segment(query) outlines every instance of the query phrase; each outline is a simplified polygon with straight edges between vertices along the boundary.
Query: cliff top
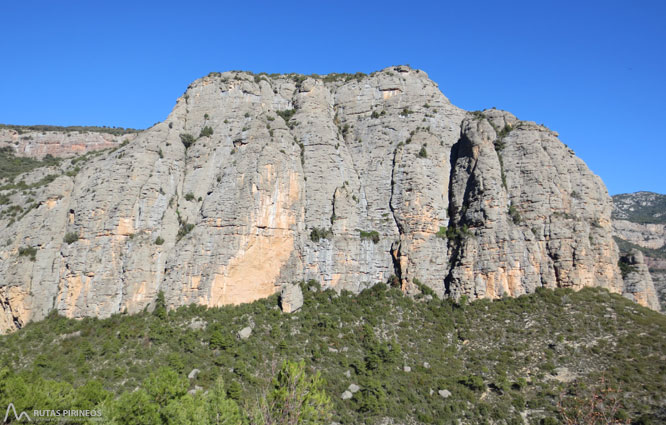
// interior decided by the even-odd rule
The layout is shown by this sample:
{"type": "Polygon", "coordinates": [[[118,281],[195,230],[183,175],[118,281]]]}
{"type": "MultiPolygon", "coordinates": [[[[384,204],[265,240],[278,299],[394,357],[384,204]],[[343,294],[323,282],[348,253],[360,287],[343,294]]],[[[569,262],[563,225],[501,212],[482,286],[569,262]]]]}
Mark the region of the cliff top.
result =
{"type": "Polygon", "coordinates": [[[118,127],[96,126],[66,126],[44,125],[24,125],[0,124],[0,130],[13,130],[20,134],[31,132],[59,132],[70,133],[75,132],[84,133],[88,132],[97,133],[102,133],[114,135],[121,135],[139,132],[143,130],[138,129],[118,127]]]}

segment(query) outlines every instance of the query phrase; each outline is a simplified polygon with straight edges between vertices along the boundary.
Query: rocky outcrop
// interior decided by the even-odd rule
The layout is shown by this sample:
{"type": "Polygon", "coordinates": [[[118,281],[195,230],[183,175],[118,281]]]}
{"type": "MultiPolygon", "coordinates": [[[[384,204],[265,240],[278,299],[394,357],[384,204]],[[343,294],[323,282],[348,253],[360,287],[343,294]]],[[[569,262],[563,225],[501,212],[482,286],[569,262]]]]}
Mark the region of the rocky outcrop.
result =
{"type": "Polygon", "coordinates": [[[647,306],[655,310],[660,310],[659,302],[646,264],[645,264],[643,255],[638,249],[633,249],[627,254],[622,256],[620,260],[625,264],[626,270],[624,279],[625,283],[624,295],[631,300],[647,306]]]}
{"type": "Polygon", "coordinates": [[[642,252],[661,305],[666,305],[666,195],[649,192],[638,192],[613,196],[613,231],[621,249],[627,253],[637,249],[642,252]]]}
{"type": "Polygon", "coordinates": [[[302,307],[304,301],[303,294],[301,288],[299,284],[295,283],[296,284],[286,284],[282,289],[280,296],[280,304],[282,311],[286,313],[290,313],[294,312],[298,310],[302,307]]]}
{"type": "Polygon", "coordinates": [[[637,223],[626,220],[613,220],[613,230],[616,235],[626,241],[642,247],[656,250],[666,246],[666,224],[658,223],[637,223]]]}
{"type": "Polygon", "coordinates": [[[581,288],[585,286],[602,286],[613,292],[622,292],[623,281],[616,271],[617,249],[611,235],[611,203],[603,184],[570,149],[557,140],[556,134],[541,126],[519,121],[507,112],[490,111],[463,120],[460,142],[454,147],[454,165],[451,184],[451,225],[452,272],[449,279],[450,291],[454,296],[467,295],[473,298],[511,296],[532,292],[539,286],[581,288]]]}
{"type": "Polygon", "coordinates": [[[602,286],[619,293],[625,291],[610,223],[611,201],[602,182],[550,130],[495,109],[471,114],[452,105],[423,71],[396,66],[370,75],[256,75],[240,72],[214,73],[191,84],[166,120],[139,134],[132,142],[112,152],[92,158],[74,175],[63,174],[30,195],[15,192],[8,197],[32,196],[36,205],[20,217],[0,218],[0,282],[0,329],[7,331],[44,316],[53,309],[69,317],[105,316],[124,311],[131,313],[151,307],[159,290],[164,292],[169,308],[192,303],[214,306],[243,303],[274,294],[291,282],[315,279],[325,288],[357,292],[378,282],[391,282],[411,294],[428,287],[440,296],[494,298],[532,292],[539,287],[567,287],[602,286]]]}
{"type": "Polygon", "coordinates": [[[124,142],[132,141],[138,134],[131,132],[124,134],[116,134],[94,131],[86,131],[82,129],[78,131],[52,130],[33,130],[24,127],[16,126],[16,128],[0,128],[0,148],[11,148],[15,156],[26,156],[40,159],[47,155],[55,157],[69,157],[84,154],[88,152],[118,147],[124,142]]]}

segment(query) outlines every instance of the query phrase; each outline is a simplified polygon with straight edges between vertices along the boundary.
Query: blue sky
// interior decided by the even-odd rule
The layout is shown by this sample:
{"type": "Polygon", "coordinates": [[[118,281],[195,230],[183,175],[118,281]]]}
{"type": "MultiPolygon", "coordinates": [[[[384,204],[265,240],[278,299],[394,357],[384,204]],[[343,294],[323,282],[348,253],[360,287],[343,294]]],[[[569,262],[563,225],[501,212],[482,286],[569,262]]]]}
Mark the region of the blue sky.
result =
{"type": "Polygon", "coordinates": [[[520,118],[548,125],[605,181],[611,194],[642,190],[666,193],[666,138],[666,1],[473,1],[399,1],[271,2],[173,1],[23,1],[2,1],[0,35],[0,123],[22,124],[99,125],[144,128],[164,119],[190,82],[210,72],[237,69],[256,71],[314,73],[372,71],[396,64],[408,64],[426,71],[455,105],[471,110],[493,107],[509,110],[520,118]]]}

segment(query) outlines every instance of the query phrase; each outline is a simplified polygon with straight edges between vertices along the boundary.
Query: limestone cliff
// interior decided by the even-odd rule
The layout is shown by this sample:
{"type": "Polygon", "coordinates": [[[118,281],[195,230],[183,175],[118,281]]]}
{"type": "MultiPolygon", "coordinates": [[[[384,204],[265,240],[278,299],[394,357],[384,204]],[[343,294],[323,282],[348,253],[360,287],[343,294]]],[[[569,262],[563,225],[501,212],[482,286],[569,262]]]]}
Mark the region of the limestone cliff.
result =
{"type": "Polygon", "coordinates": [[[108,149],[117,147],[124,142],[133,140],[137,136],[137,131],[122,129],[78,127],[30,126],[12,126],[0,125],[0,148],[10,148],[16,155],[41,159],[48,154],[54,157],[69,157],[83,154],[93,151],[108,149]]]}
{"type": "MultiPolygon", "coordinates": [[[[640,250],[643,255],[639,256],[647,266],[661,305],[666,304],[666,195],[649,192],[626,193],[613,196],[613,230],[621,249],[631,254],[634,250],[640,250]]],[[[627,255],[626,258],[633,258],[637,255],[627,255]]]]}
{"type": "MultiPolygon", "coordinates": [[[[425,284],[441,296],[491,298],[531,293],[538,287],[567,287],[602,286],[619,293],[625,290],[611,228],[611,200],[602,182],[550,130],[497,110],[469,113],[451,104],[424,72],[400,66],[367,75],[254,75],[242,72],[215,73],[191,83],[166,120],[144,131],[122,148],[89,159],[76,174],[64,172],[48,184],[32,189],[35,206],[20,216],[0,219],[0,302],[0,329],[7,331],[44,316],[53,309],[69,317],[105,316],[124,311],[131,313],[149,307],[161,289],[170,307],[193,303],[215,306],[250,301],[273,294],[292,281],[316,279],[326,288],[356,292],[378,282],[392,282],[412,294],[425,284]]],[[[19,190],[5,190],[6,207],[29,196],[19,190]]]]}

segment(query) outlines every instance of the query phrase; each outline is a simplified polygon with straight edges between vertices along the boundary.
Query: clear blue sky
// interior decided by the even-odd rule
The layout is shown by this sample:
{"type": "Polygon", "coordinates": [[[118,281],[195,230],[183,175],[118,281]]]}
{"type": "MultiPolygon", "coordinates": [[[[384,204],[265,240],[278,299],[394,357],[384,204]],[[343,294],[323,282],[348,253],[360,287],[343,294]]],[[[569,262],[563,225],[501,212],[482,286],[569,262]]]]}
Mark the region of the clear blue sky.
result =
{"type": "Polygon", "coordinates": [[[144,128],[164,119],[190,82],[210,72],[237,69],[256,71],[314,73],[372,71],[396,64],[407,64],[425,70],[455,105],[471,110],[495,107],[511,111],[519,118],[543,123],[560,133],[560,137],[605,181],[611,194],[641,190],[666,193],[666,1],[431,1],[308,1],[233,1],[52,1],[2,1],[0,33],[0,123],[22,124],[99,125],[144,128]]]}

